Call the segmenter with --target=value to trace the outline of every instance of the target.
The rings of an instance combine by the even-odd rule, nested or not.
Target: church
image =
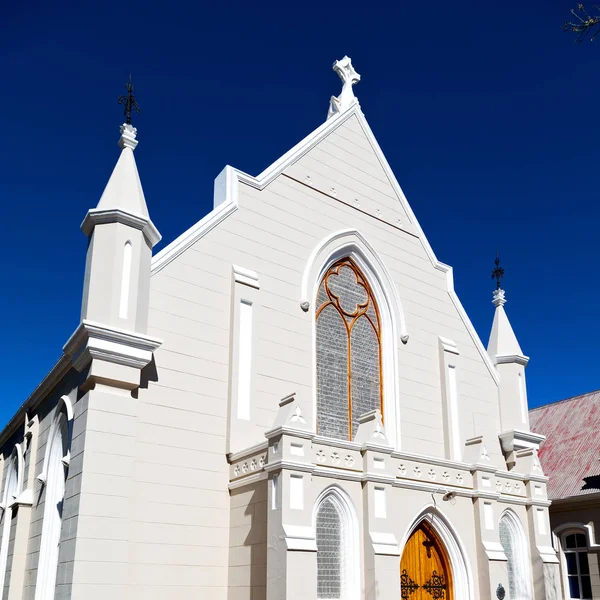
[[[117,163],[96,207],[90,207],[80,227],[88,240],[80,323],[67,339],[57,363],[3,429],[0,541],[0,585],[5,600],[193,599],[230,600],[556,600],[563,597],[560,564],[551,537],[547,483],[537,454],[544,437],[529,428],[525,369],[528,362],[506,315],[498,265],[490,341],[485,349],[454,290],[452,268],[437,259],[362,112],[353,88],[361,79],[347,56],[333,64],[343,84],[322,125],[255,177],[227,165],[214,181],[214,209],[155,255],[151,249],[162,239],[145,199],[133,152],[139,141],[130,117],[134,100],[130,88]]]

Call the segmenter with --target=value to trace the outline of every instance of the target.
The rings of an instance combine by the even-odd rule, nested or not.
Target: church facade
[[[524,357],[504,310],[504,291],[494,291],[495,317],[486,351],[454,291],[451,268],[437,260],[365,118],[352,88],[360,79],[347,56],[333,65],[343,82],[342,94],[331,99],[327,121],[255,178],[227,165],[215,181],[213,210],[153,257],[152,248],[161,238],[149,214],[135,163],[136,129],[128,122],[121,127],[121,154],[97,207],[88,211],[81,228],[89,239],[80,325],[65,344],[61,358],[1,433],[3,468],[0,563],[3,597],[12,600],[161,598],[230,600],[391,599],[430,600],[561,599],[560,565],[552,545],[546,482],[536,453],[544,437],[529,430]]]

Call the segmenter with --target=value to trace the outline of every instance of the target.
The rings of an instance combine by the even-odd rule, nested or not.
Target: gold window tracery
[[[370,286],[358,267],[350,258],[345,258],[333,264],[324,276],[318,289],[316,307],[317,397],[317,430],[319,434],[340,439],[354,439],[360,416],[368,411],[379,409],[383,412],[383,396],[381,370],[381,328],[379,311]]]

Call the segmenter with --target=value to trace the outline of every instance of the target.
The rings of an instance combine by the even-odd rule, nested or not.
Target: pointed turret
[[[505,292],[500,286],[500,279],[504,276],[504,271],[497,256],[495,263],[496,267],[491,276],[497,280],[497,288],[493,294],[493,303],[496,308],[488,345],[487,351],[500,376],[499,395],[501,423],[503,431],[515,430],[529,432],[529,424],[525,372],[525,368],[529,360],[523,353],[504,308],[506,301]]]
[[[149,215],[133,152],[138,143],[136,138],[137,130],[131,124],[131,111],[137,109],[131,81],[127,85],[128,94],[119,100],[125,107],[126,122],[120,128],[121,136],[119,142],[121,154],[96,208],[89,210],[81,226],[82,231],[88,236],[88,244],[80,325],[65,347],[65,351],[72,355],[75,367],[82,371],[92,361],[88,374],[90,385],[96,382],[132,389],[139,385],[140,371],[152,358],[152,353],[160,343],[146,335],[147,327],[152,248],[161,238]]]
[[[496,308],[487,350],[494,363],[498,364],[498,357],[502,363],[506,358],[518,357],[526,363],[528,359],[524,356],[515,334],[504,309],[504,304],[506,303],[505,292],[503,289],[499,288],[494,291],[492,301]]]
[[[142,333],[146,332],[148,306],[148,294],[152,248],[162,237],[150,219],[134,156],[134,150],[138,143],[136,137],[137,129],[125,122],[120,128],[121,136],[119,143],[121,154],[96,208],[89,210],[81,226],[89,241],[82,309],[82,318]]]

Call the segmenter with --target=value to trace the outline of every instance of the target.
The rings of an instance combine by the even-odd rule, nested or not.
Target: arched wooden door
[[[400,567],[401,589],[401,599],[406,600],[454,600],[451,567],[444,547],[435,532],[425,521],[413,533],[406,544],[402,557]]]

